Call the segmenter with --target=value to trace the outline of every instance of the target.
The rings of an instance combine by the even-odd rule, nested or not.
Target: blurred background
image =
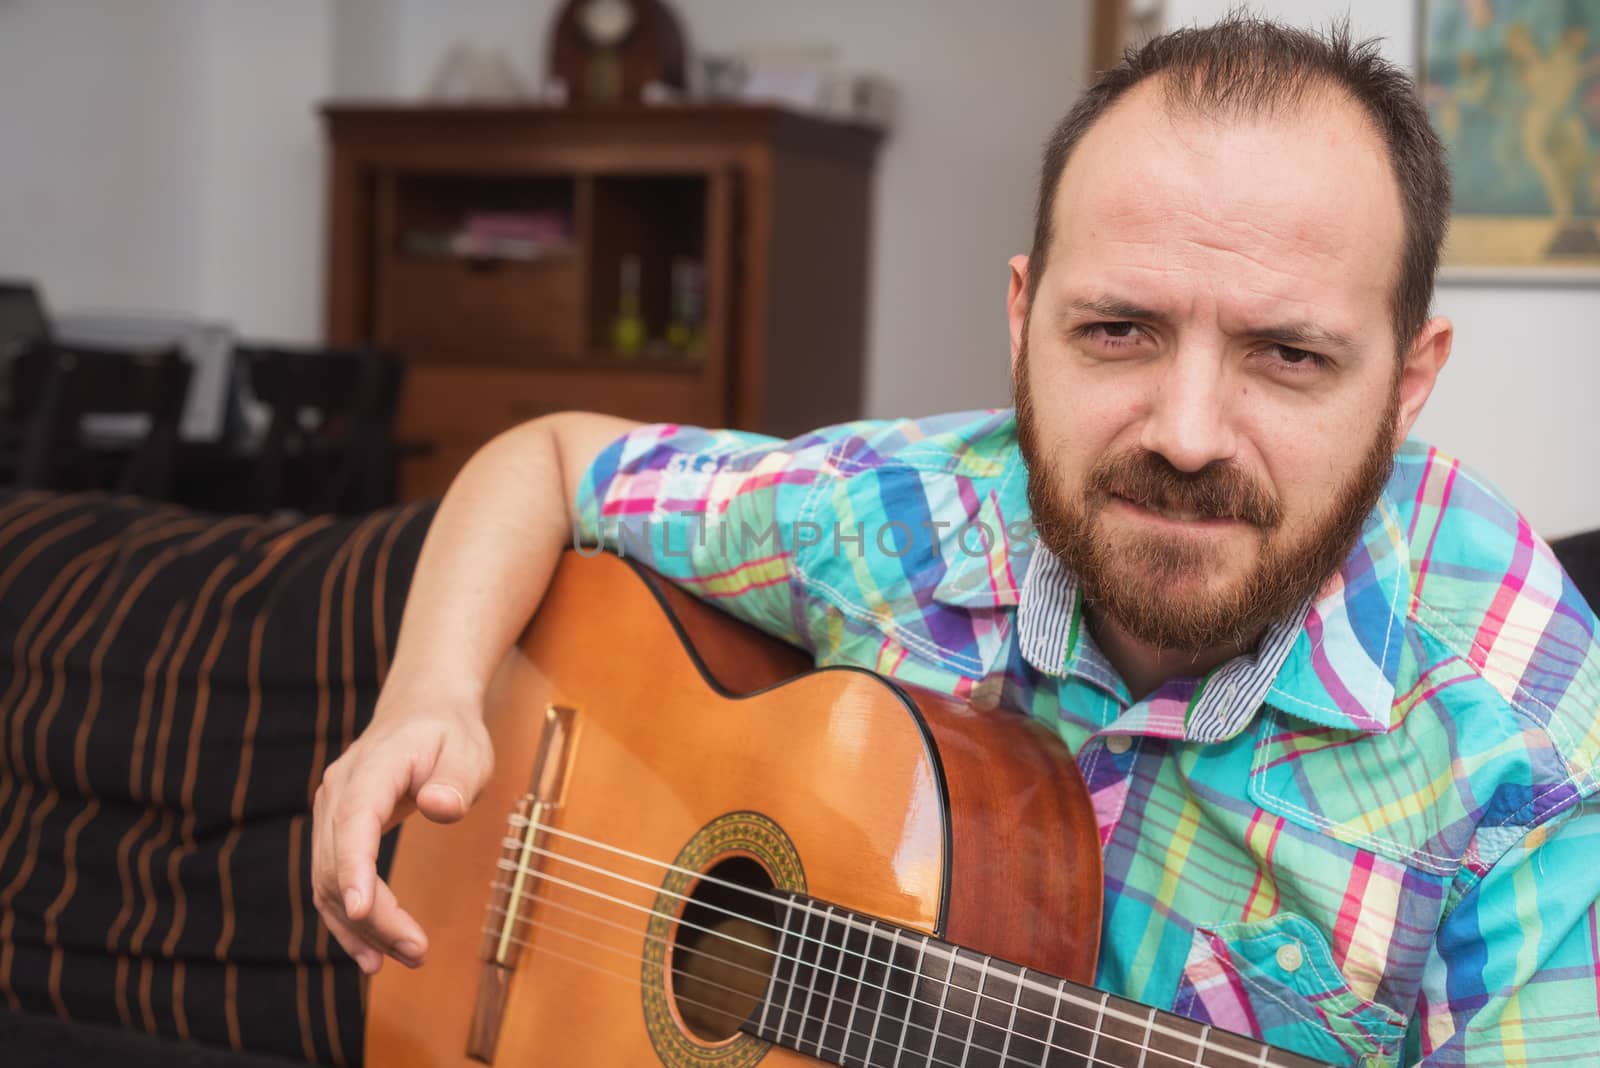
[[[544,411],[576,406],[791,434],[822,422],[1007,404],[1006,258],[1028,247],[1041,141],[1119,40],[1225,14],[1232,0],[675,0],[662,6],[624,0],[0,0],[0,332],[51,356],[9,375],[8,471],[64,485],[113,484],[206,507],[356,510],[439,492],[467,454],[496,430]],[[1436,307],[1457,324],[1455,353],[1417,432],[1490,476],[1551,537],[1600,525],[1600,501],[1585,470],[1600,441],[1593,413],[1600,290],[1583,270],[1457,270],[1440,286]],[[1485,34],[1498,26],[1491,2],[1276,0],[1252,8],[1309,27],[1343,14],[1409,68],[1453,7]],[[1592,44],[1576,42],[1574,92],[1593,89]],[[138,355],[98,381],[88,375],[117,353]],[[1557,34],[1595,5],[1550,3],[1568,16]],[[47,401],[58,411],[50,427],[29,422]],[[182,411],[161,409],[178,388]]]

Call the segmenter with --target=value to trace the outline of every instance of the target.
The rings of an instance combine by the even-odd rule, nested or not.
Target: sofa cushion
[[[330,1064],[360,1062],[362,976],[318,921],[309,887],[310,803],[321,773],[367,722],[394,645],[407,586],[433,508],[422,504],[348,520],[212,516],[120,497],[0,492],[0,990],[9,1008]]]
[[[1550,542],[1551,548],[1575,585],[1591,607],[1600,607],[1600,529],[1573,534]]]

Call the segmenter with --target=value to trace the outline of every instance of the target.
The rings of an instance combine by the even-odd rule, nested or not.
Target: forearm
[[[385,692],[406,693],[409,702],[423,696],[476,708],[494,671],[537,608],[572,531],[571,507],[577,480],[599,449],[634,424],[588,413],[565,413],[524,424],[490,441],[466,464],[445,495],[423,546],[406,603],[394,664]]]

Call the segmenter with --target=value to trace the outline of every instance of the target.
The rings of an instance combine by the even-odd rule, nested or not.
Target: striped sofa
[[[362,976],[317,920],[309,889],[310,802],[323,770],[365,725],[388,664],[408,583],[433,507],[423,504],[347,520],[210,516],[121,497],[0,492],[0,996],[0,1064],[99,1062],[209,1065],[302,1062],[350,1066],[361,1062]]]

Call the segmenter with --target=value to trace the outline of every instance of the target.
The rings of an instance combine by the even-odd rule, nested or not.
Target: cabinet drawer
[[[401,438],[458,444],[482,443],[503,430],[539,416],[566,410],[594,411],[647,422],[679,422],[700,425],[721,425],[727,421],[723,400],[715,395],[707,379],[692,371],[610,371],[522,370],[413,363],[409,368],[397,418]]]
[[[476,362],[513,362],[540,356],[577,354],[583,350],[581,276],[577,258],[569,256],[545,262],[491,261],[483,264],[449,257],[389,256],[380,266],[376,309],[379,341],[406,355],[425,359]]]

